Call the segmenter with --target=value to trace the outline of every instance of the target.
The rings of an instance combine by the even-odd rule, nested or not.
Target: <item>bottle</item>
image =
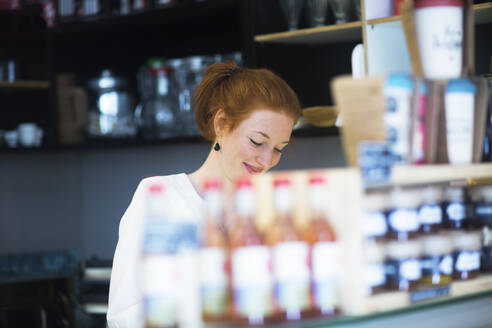
[[[446,190],[443,204],[443,208],[444,218],[446,228],[453,230],[459,230],[467,228],[469,224],[469,220],[467,217],[467,213],[465,204],[464,200],[463,189],[455,187],[448,187]]]
[[[480,233],[476,232],[467,232],[455,231],[450,234],[453,244],[454,251],[453,254],[454,263],[453,274],[453,280],[466,280],[478,277],[480,269],[480,261],[482,246]]]
[[[425,142],[426,138],[425,133],[425,120],[427,105],[427,85],[425,81],[419,81],[417,89],[418,90],[417,101],[417,107],[415,111],[413,122],[413,129],[412,150],[413,148],[412,158],[413,164],[423,164],[425,159]]]
[[[289,320],[298,320],[307,315],[310,309],[310,272],[308,263],[309,255],[309,246],[301,237],[294,223],[292,212],[292,199],[290,181],[286,178],[276,178],[274,181],[274,206],[276,214],[271,226],[268,230],[267,240],[267,244],[272,247],[273,271],[275,286],[275,305],[279,309],[282,319]]]
[[[452,254],[453,246],[451,240],[448,236],[437,234],[428,234],[421,238],[423,253],[421,264],[422,264],[422,274],[421,283],[428,286],[445,285],[450,283],[452,279],[453,267],[453,259]]]
[[[440,187],[436,186],[428,186],[422,190],[422,204],[418,211],[418,215],[420,226],[420,232],[425,234],[428,233],[435,233],[439,231],[443,226],[443,216],[441,204],[442,198],[442,191]]]
[[[174,98],[170,92],[169,83],[169,75],[172,70],[170,66],[165,66],[165,62],[157,58],[148,60],[147,69],[152,86],[152,91],[145,101],[141,111],[142,133],[145,138],[150,139],[163,139],[175,136],[176,130],[176,118],[175,109],[177,106]]]
[[[326,216],[326,193],[324,192],[325,182],[323,177],[311,177],[309,181],[309,200],[311,212],[309,221],[305,230],[304,239],[310,244],[311,274],[311,297],[314,309],[321,315],[332,315],[338,310],[339,302],[339,262],[340,248],[335,231],[329,222]]]
[[[228,240],[222,226],[223,220],[223,215],[222,192],[219,180],[207,180],[204,186],[204,196],[205,204],[202,234],[202,248],[200,251],[200,262],[202,307],[203,317],[206,322],[220,321],[226,318],[229,308],[229,285],[227,268],[228,250]]]
[[[270,249],[264,244],[262,235],[255,223],[255,196],[251,180],[244,177],[237,182],[235,197],[235,217],[229,233],[231,252],[232,285],[235,320],[251,325],[259,325],[267,323],[274,316],[273,297],[273,280],[271,266],[271,256]]]
[[[366,295],[374,295],[379,293],[384,292],[386,283],[385,256],[384,248],[381,242],[377,242],[373,240],[369,240],[364,243],[363,249],[364,263],[364,280],[366,291]]]
[[[389,239],[395,239],[404,241],[415,238],[417,236],[420,224],[417,213],[417,209],[420,202],[420,195],[415,190],[407,189],[406,190],[395,188],[390,195],[390,204],[392,208],[389,212],[388,216],[389,234],[388,233]]]
[[[149,187],[146,197],[146,209],[143,233],[142,261],[143,281],[142,289],[144,306],[145,327],[175,327],[178,323],[178,306],[179,302],[178,295],[179,290],[177,278],[178,270],[177,244],[170,241],[170,232],[173,225],[166,210],[167,208],[165,186],[160,184],[154,184]]]
[[[368,240],[373,241],[381,241],[386,238],[388,231],[388,225],[386,215],[389,206],[387,193],[383,192],[372,192],[365,195],[363,203],[364,209],[362,217],[362,229],[364,237]]]
[[[422,274],[421,259],[421,245],[419,240],[409,240],[407,241],[390,241],[385,244],[386,264],[386,283],[387,289],[395,291],[398,290],[403,291],[414,290],[419,284]]]

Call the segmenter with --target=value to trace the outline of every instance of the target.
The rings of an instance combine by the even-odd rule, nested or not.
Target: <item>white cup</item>
[[[18,145],[19,135],[17,130],[11,130],[6,132],[5,131],[4,139],[5,137],[5,141],[8,147],[12,148],[16,148]]]
[[[424,76],[430,79],[450,79],[460,77],[462,68],[463,26],[463,5],[461,1],[457,0],[449,0],[443,5],[443,1],[429,0],[420,0],[415,3],[415,15],[416,31],[420,56],[423,68]]]
[[[472,163],[473,153],[474,117],[474,104],[476,89],[475,85],[468,80],[464,79],[450,80],[446,88],[445,101],[446,129],[447,151],[450,164],[468,164]]]
[[[23,147],[33,147],[40,146],[42,137],[42,130],[34,123],[21,123],[18,127],[17,131],[18,131],[20,143]]]

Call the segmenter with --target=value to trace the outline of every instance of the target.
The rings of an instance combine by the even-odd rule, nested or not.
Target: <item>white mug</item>
[[[36,147],[41,145],[43,131],[34,123],[27,122],[29,123],[22,123],[19,125],[17,130],[18,132],[20,144],[24,147]]]

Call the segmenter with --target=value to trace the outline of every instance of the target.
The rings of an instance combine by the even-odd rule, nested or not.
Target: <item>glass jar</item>
[[[453,256],[452,258],[453,245],[450,238],[444,235],[427,235],[421,238],[421,242],[423,253],[421,264],[422,266],[422,276],[421,283],[425,285],[443,285],[448,284],[452,281],[453,265]]]
[[[492,227],[492,186],[480,186],[474,188],[470,190],[470,194],[472,202],[472,210],[471,221],[473,227],[479,228],[488,227]]]
[[[481,235],[477,232],[454,232],[450,234],[453,245],[453,260],[454,258],[453,277],[454,280],[466,280],[476,278],[479,274],[480,266],[481,244]]]
[[[386,212],[388,208],[388,197],[386,193],[380,192],[376,192],[365,195],[363,203],[362,226],[363,234],[365,238],[379,241],[384,239],[388,232],[388,226],[386,216]]]
[[[405,241],[417,237],[420,223],[419,222],[417,213],[417,209],[420,204],[420,195],[414,190],[407,189],[407,190],[396,188],[390,193],[390,205],[391,209],[388,214],[388,221],[389,233],[388,235],[390,239]]]
[[[421,245],[419,240],[410,240],[406,241],[390,241],[385,244],[386,264],[386,287],[390,290],[398,290],[403,291],[414,290],[418,285],[422,275],[421,260],[420,262],[421,252]]]
[[[384,291],[386,282],[385,265],[385,256],[384,247],[379,243],[369,242],[364,244],[364,277],[365,285],[367,289],[367,295],[373,295]]]
[[[468,227],[468,222],[465,203],[464,204],[463,190],[462,188],[448,187],[445,192],[444,200],[443,205],[443,210],[445,225],[448,228],[454,230],[464,229],[464,228]]]
[[[442,196],[442,189],[437,186],[427,186],[422,191],[422,204],[418,211],[418,215],[420,226],[420,232],[425,233],[435,233],[439,231],[443,226],[442,210],[441,206]]]
[[[483,242],[482,244],[481,267],[481,271],[487,273],[492,273],[492,235],[491,230],[487,227],[482,230],[482,238]]]

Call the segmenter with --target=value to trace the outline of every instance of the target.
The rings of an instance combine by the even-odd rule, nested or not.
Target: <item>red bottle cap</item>
[[[463,1],[461,0],[416,0],[414,6],[415,9],[422,8],[430,7],[445,6],[463,7]]]
[[[274,185],[275,187],[284,186],[289,186],[290,184],[290,180],[288,178],[284,177],[279,177],[274,179]]]
[[[160,193],[164,190],[164,186],[161,184],[155,183],[151,185],[150,185],[148,190],[149,190],[150,193]]]
[[[309,180],[309,184],[323,184],[325,182],[324,177],[320,176],[312,176]]]
[[[248,187],[252,187],[252,183],[250,178],[246,177],[241,177],[243,178],[239,178],[236,183],[236,188]]]
[[[205,190],[216,189],[221,189],[221,184],[219,180],[215,179],[207,179],[204,184],[204,188]]]

